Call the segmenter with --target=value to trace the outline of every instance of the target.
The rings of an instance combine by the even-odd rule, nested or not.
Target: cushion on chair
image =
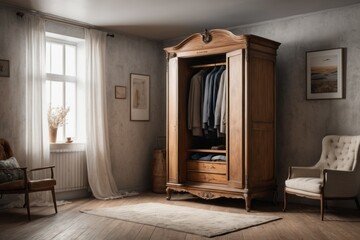
[[[30,180],[29,183],[29,191],[39,191],[49,189],[55,186],[56,184],[56,180],[54,179],[43,179],[39,180]]]
[[[285,186],[289,188],[292,188],[304,191],[306,191],[314,193],[321,193],[321,190],[323,183],[321,178],[295,178],[293,179],[289,179],[285,181]]]
[[[0,163],[0,169],[6,169],[4,170],[0,170],[0,183],[9,182],[11,181],[24,179],[24,175],[22,170],[9,170],[12,168],[20,168],[20,167],[15,157],[12,157],[6,160],[1,160]]]
[[[0,160],[4,160],[7,159],[5,150],[4,149],[2,145],[0,143]]]

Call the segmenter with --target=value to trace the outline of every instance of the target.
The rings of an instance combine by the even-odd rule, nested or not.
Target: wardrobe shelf
[[[205,149],[189,149],[188,152],[193,152],[208,153],[217,153],[226,154],[226,150],[221,150]]]

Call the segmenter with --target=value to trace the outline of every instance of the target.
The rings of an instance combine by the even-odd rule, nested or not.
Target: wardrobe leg
[[[357,197],[354,198],[354,199],[356,203],[357,208],[360,209],[360,205],[359,201]]]
[[[167,198],[165,199],[170,200],[171,200],[171,195],[173,190],[168,187],[166,188]]]
[[[251,199],[250,194],[244,194],[245,203],[245,207],[247,212],[250,212],[251,206]]]
[[[31,220],[30,211],[29,194],[27,191],[25,194],[25,204],[27,208],[27,213],[29,222]]]

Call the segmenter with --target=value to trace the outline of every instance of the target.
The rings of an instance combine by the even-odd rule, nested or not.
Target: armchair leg
[[[320,203],[320,207],[321,221],[323,221],[324,217],[324,198],[323,194],[321,194]]]
[[[25,194],[25,204],[27,208],[27,213],[29,222],[31,220],[30,211],[29,195],[29,194],[27,191]]]
[[[56,198],[54,188],[54,186],[51,191],[52,192],[52,196],[55,210],[56,214],[58,212],[57,209]]]
[[[286,210],[287,204],[287,194],[285,189],[284,191],[284,203],[283,212],[287,211]]]
[[[274,191],[273,196],[273,204],[277,205],[275,204],[277,204],[277,199],[278,195],[277,191]]]

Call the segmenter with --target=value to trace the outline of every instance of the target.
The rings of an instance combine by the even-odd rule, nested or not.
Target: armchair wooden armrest
[[[288,179],[303,177],[309,177],[320,178],[321,176],[321,169],[316,168],[312,167],[304,167],[291,166],[289,169]]]
[[[28,172],[38,171],[47,169],[51,169],[51,178],[55,178],[54,177],[53,167],[54,169],[55,167],[53,164],[52,166],[48,166],[39,168],[36,168],[28,170]]]
[[[48,166],[44,167],[31,169],[30,168],[29,172],[34,171],[42,170],[51,168],[52,169],[56,167],[54,166]]]

